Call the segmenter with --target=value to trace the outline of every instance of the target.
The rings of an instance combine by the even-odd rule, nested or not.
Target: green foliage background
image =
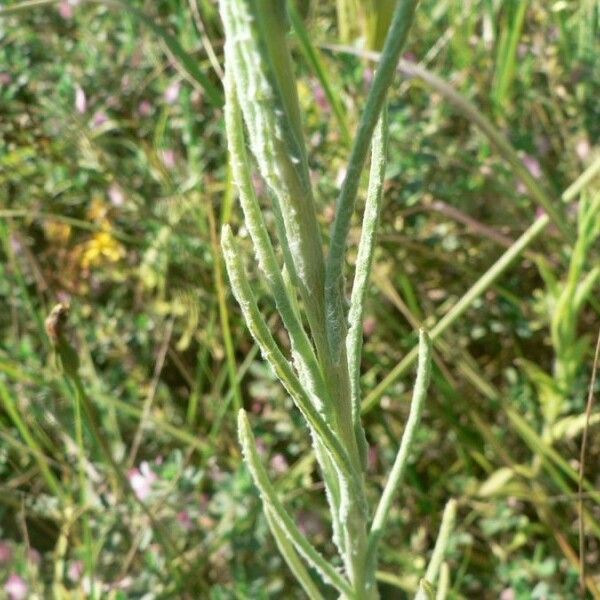
[[[234,407],[239,401],[258,417],[253,424],[281,496],[307,534],[327,553],[329,534],[321,483],[307,454],[310,444],[303,425],[253,345],[227,287],[216,233],[224,221],[243,229],[229,176],[219,95],[222,33],[215,5],[208,0],[134,0],[128,10],[110,3],[36,5],[0,19],[0,551],[0,585],[16,574],[27,582],[32,597],[85,597],[90,584],[81,574],[81,562],[94,565],[94,592],[110,598],[301,598],[272,541],[236,441]],[[578,199],[563,204],[559,196],[596,157],[600,127],[599,3],[485,0],[460,2],[423,0],[404,58],[422,62],[477,106],[507,138],[563,216],[574,240],[567,240],[551,225],[438,343],[431,393],[410,470],[382,549],[381,589],[383,598],[408,598],[418,583],[447,498],[459,500],[459,516],[450,547],[453,598],[575,598],[578,594],[577,472],[582,424],[600,312],[597,279],[574,314],[557,313],[561,291],[599,265],[598,214],[584,234],[577,230]],[[363,388],[368,393],[415,346],[418,323],[431,327],[532,222],[538,209],[521,182],[484,136],[437,92],[418,80],[399,76],[389,95],[390,145],[384,209],[366,322]],[[378,26],[357,0],[298,3],[351,137],[365,97],[372,64],[330,45],[364,46],[364,33],[377,36]],[[57,301],[71,302],[68,330],[81,362],[80,375],[111,451],[130,480],[149,486],[144,501],[172,539],[175,551],[167,551],[139,505],[119,485],[89,428],[83,428],[88,499],[81,503],[74,391],[57,371],[43,321]],[[292,32],[307,142],[325,236],[350,142]],[[370,474],[374,499],[394,457],[408,410],[412,372],[389,385],[378,406],[365,417],[371,449]],[[588,593],[599,598],[600,481],[597,412],[592,415],[586,473]],[[60,484],[63,502],[40,470],[40,454]],[[597,178],[585,195],[590,205],[598,195]],[[559,378],[561,360],[570,362],[568,380]],[[558,339],[550,327],[565,322]]]

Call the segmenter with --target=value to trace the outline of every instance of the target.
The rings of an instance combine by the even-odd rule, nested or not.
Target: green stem
[[[418,64],[400,59],[397,69],[404,75],[422,80],[443,97],[461,114],[480,129],[502,156],[510,165],[514,173],[523,183],[536,203],[548,213],[553,223],[569,241],[573,242],[575,237],[565,218],[555,206],[555,201],[531,174],[515,150],[507,139],[481,111],[471,102],[440,77]],[[381,53],[338,46],[328,45],[330,50],[357,55],[379,63],[383,58]]]
[[[299,581],[310,600],[325,600],[310,575],[306,570],[297,553],[293,545],[286,536],[286,532],[279,524],[270,507],[265,504],[264,511],[269,527],[276,541],[279,550],[295,577]]]
[[[221,236],[223,251],[231,286],[249,329],[260,348],[264,358],[272,367],[310,426],[317,434],[334,460],[336,465],[344,475],[346,484],[351,486],[354,493],[360,492],[361,485],[351,457],[333,431],[315,407],[315,403],[294,372],[291,366],[279,349],[258,307],[246,276],[230,229],[226,225]]]
[[[237,364],[235,354],[235,350],[232,337],[224,283],[222,261],[215,220],[213,209],[211,204],[207,203],[207,209],[206,213],[208,218],[209,224],[211,244],[213,256],[213,263],[214,283],[217,297],[221,330],[225,349],[227,372],[231,388],[233,391],[233,401],[234,413],[236,414],[243,405],[242,397],[237,375]]]
[[[341,342],[346,336],[343,282],[343,271],[347,239],[361,176],[374,130],[384,104],[387,92],[395,73],[399,56],[404,45],[414,18],[417,0],[398,0],[392,21],[377,70],[358,127],[346,173],[339,196],[326,264],[325,285],[325,299],[327,319],[327,332],[329,343],[335,362],[339,361],[341,353]]]

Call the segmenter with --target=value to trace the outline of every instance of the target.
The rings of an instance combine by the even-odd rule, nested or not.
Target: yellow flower
[[[125,255],[125,249],[111,234],[107,226],[107,228],[95,233],[93,237],[87,242],[81,260],[81,264],[84,269],[108,263],[114,263],[122,259]]]

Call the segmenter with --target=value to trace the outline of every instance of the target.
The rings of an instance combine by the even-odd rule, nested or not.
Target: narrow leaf
[[[362,352],[362,326],[365,301],[373,259],[377,230],[383,195],[383,186],[385,177],[387,142],[387,115],[384,109],[373,139],[370,177],[356,264],[348,318],[349,328],[346,340],[348,367],[351,380],[352,414],[357,440],[364,436],[360,420],[360,364]]]
[[[301,17],[292,1],[288,5],[291,23],[300,43],[300,47],[306,59],[319,81],[335,115],[343,139],[346,144],[349,144],[351,139],[346,120],[344,109],[340,100],[334,88],[330,83],[326,70],[321,59],[320,54],[311,41],[310,36],[305,27]]]
[[[277,0],[220,0],[220,10],[225,30],[228,68],[235,84],[237,95],[249,135],[248,140],[262,176],[275,196],[281,215],[290,252],[284,255],[290,274],[297,274],[297,282],[314,338],[323,337],[322,328],[324,273],[324,260],[320,230],[317,220],[304,143],[293,67],[287,46],[284,3]]]
[[[224,226],[222,236],[222,246],[232,289],[244,316],[247,326],[260,348],[264,358],[270,363],[277,375],[314,432],[318,435],[324,446],[331,455],[336,465],[345,476],[349,485],[356,490],[360,489],[359,482],[346,452],[339,440],[316,407],[319,401],[308,393],[296,376],[291,366],[277,345],[258,307],[243,268],[229,226]]]
[[[328,391],[311,343],[292,303],[292,296],[289,289],[286,285],[254,190],[248,156],[246,152],[241,113],[233,80],[233,71],[228,49],[226,65],[227,71],[225,83],[226,97],[225,116],[228,146],[232,162],[232,169],[247,227],[253,242],[259,266],[264,275],[284,324],[289,334],[294,356],[309,376],[309,382],[314,395],[324,402],[324,410],[329,415],[332,409]],[[284,238],[281,243],[287,244]]]
[[[304,589],[310,600],[325,600],[301,561],[293,545],[285,534],[271,508],[265,504],[264,509],[265,515],[270,528],[279,550],[290,569]]]
[[[436,583],[441,564],[448,544],[449,537],[454,527],[456,516],[456,500],[452,499],[447,502],[445,507],[438,535],[431,558],[426,571],[425,579],[432,584]]]
[[[377,508],[371,528],[370,536],[371,554],[375,554],[376,546],[382,534],[393,503],[394,497],[403,478],[407,466],[411,448],[418,428],[430,379],[431,367],[431,343],[426,332],[421,329],[419,339],[419,354],[416,380],[413,392],[410,411],[401,442],[400,447]]]
[[[239,411],[238,424],[238,433],[245,460],[250,470],[255,483],[259,490],[263,502],[266,506],[277,525],[294,546],[299,554],[320,574],[324,581],[335,587],[343,594],[352,597],[353,593],[349,583],[308,541],[300,531],[278,498],[276,493],[260,460],[255,441],[248,419],[244,410]]]

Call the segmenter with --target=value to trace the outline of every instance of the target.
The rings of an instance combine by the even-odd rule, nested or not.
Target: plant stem
[[[417,0],[398,0],[377,70],[358,127],[346,173],[339,196],[326,264],[325,285],[325,298],[327,318],[327,332],[329,343],[335,362],[340,360],[342,341],[346,336],[343,281],[343,271],[347,238],[361,176],[374,130],[384,104],[387,92],[395,73],[399,56],[407,38],[414,16]]]
[[[514,173],[523,183],[536,203],[548,213],[553,223],[569,241],[573,242],[576,237],[558,208],[554,207],[555,202],[548,192],[541,186],[531,174],[511,144],[489,119],[478,109],[476,105],[466,98],[439,76],[418,64],[400,59],[398,65],[398,70],[404,75],[422,80],[439,93],[460,113],[472,123],[477,126],[512,168]],[[323,46],[333,51],[357,55],[378,62],[383,58],[381,53],[342,46],[327,45]]]

